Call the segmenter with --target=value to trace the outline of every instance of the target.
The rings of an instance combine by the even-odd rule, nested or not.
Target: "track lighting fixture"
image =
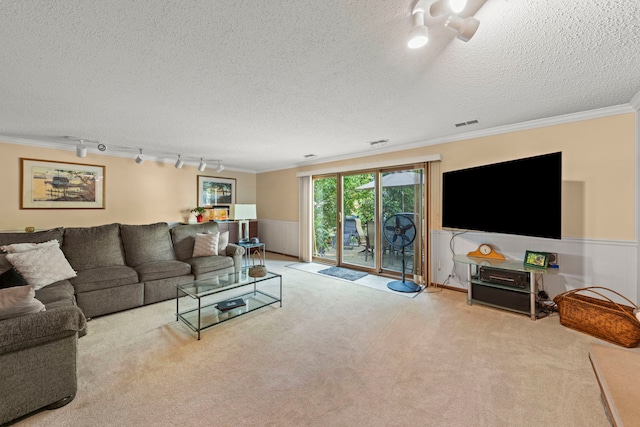
[[[452,12],[457,14],[463,11],[467,4],[467,0],[449,0],[449,5]]]
[[[205,170],[206,166],[206,164],[202,158],[200,159],[200,163],[198,167],[198,171],[203,172]]]
[[[82,139],[81,139],[79,144],[76,147],[76,153],[77,157],[81,158],[85,158],[87,154],[87,148],[84,144],[84,140]]]
[[[225,167],[224,166],[221,160],[219,160],[218,163],[218,165],[215,170],[216,170],[217,173],[219,173],[223,171]]]
[[[136,156],[135,161],[138,165],[139,164],[143,163],[145,159],[144,160],[143,150],[141,149],[139,149],[139,154]]]
[[[455,14],[459,14],[466,8],[467,4],[467,0],[437,0],[432,3],[428,10],[430,15],[433,17],[437,17],[442,15]]]
[[[467,43],[474,35],[478,29],[480,23],[477,19],[473,17],[461,18],[455,15],[450,15],[445,23],[446,27],[458,33],[457,38]]]
[[[178,155],[178,158],[175,164],[175,168],[177,169],[181,169],[184,164],[184,162],[181,158],[181,155]]]
[[[424,46],[428,41],[428,31],[424,21],[424,12],[425,14],[424,0],[419,0],[414,7],[412,14],[413,20],[413,27],[410,32],[409,35],[408,47],[414,49]]]
[[[467,4],[467,0],[418,0],[412,10],[413,26],[409,34],[409,39],[408,44],[410,48],[418,48],[424,46],[428,40],[428,32],[431,27],[443,25],[449,29],[457,33],[456,37],[464,42],[468,42],[475,34],[481,21],[471,16],[462,17],[470,14],[469,11],[465,11]],[[428,13],[428,19],[425,18],[425,13]],[[427,8],[428,2],[431,2]]]

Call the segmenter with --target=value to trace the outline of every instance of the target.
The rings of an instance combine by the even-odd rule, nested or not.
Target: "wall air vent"
[[[468,125],[476,124],[480,122],[479,121],[478,119],[473,119],[475,120],[472,120],[464,122],[460,122],[455,124],[455,127],[460,127]]]

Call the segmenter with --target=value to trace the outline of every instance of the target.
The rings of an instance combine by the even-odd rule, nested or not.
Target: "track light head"
[[[467,0],[449,0],[449,5],[452,12],[458,14],[464,10],[467,4]]]
[[[180,155],[178,155],[178,158],[175,164],[175,168],[177,169],[181,169],[184,164],[184,161],[182,160]]]
[[[458,33],[457,38],[467,43],[475,34],[479,27],[480,21],[473,17],[461,18],[455,15],[451,15],[447,19],[445,26],[450,29]]]
[[[205,170],[206,166],[206,164],[202,158],[201,159],[200,163],[198,167],[198,171],[203,172]]]
[[[76,147],[76,153],[77,157],[81,158],[85,158],[87,154],[87,149],[85,145],[84,144],[84,140],[81,139],[79,144]]]
[[[222,165],[222,161],[218,161],[218,166],[216,168],[216,172],[218,173],[222,172],[225,168],[223,164]]]
[[[423,0],[419,0],[414,7],[412,14],[413,20],[414,25],[409,34],[408,47],[414,49],[419,48],[427,44],[428,40],[428,32],[424,22],[424,13],[425,13]]]
[[[135,161],[138,165],[139,164],[143,163],[145,159],[143,154],[142,149],[139,149],[139,154],[136,156]]]

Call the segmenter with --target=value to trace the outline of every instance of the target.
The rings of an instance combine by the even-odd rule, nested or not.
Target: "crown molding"
[[[635,110],[629,103],[617,106],[597,109],[529,121],[486,129],[468,132],[425,140],[399,145],[382,147],[367,151],[362,151],[346,155],[317,159],[307,162],[261,170],[256,173],[261,173],[309,166],[382,154],[459,141],[496,135],[551,126],[634,112]],[[640,92],[635,98],[640,104]]]
[[[640,92],[639,92],[634,95],[634,97],[630,100],[629,104],[635,111],[639,111],[640,109]]]
[[[74,151],[78,141],[66,142],[56,142],[10,136],[0,135],[0,143],[5,143],[68,151]],[[106,152],[102,152],[93,147],[89,147],[88,155],[92,155],[107,156],[133,159],[138,153],[138,151],[132,152],[133,148],[129,149],[120,149],[111,145]],[[156,155],[147,152],[143,149],[145,160],[170,164],[175,164],[177,157],[173,155]],[[256,174],[256,171],[229,166],[223,163],[226,171]],[[183,157],[185,166],[192,166],[197,168],[200,162],[199,160],[188,160]],[[217,161],[209,160],[205,159],[205,161],[211,161],[211,168],[215,173],[215,167],[217,167]],[[203,173],[208,172],[210,168],[208,166]]]
[[[346,155],[334,156],[310,161],[284,165],[264,169],[254,170],[235,168],[225,165],[225,170],[253,174],[264,173],[310,166],[394,152],[459,141],[551,126],[634,112],[640,110],[640,92],[638,92],[628,104],[591,110],[529,121],[486,129],[468,132],[398,145],[372,148],[366,151],[360,151]],[[75,143],[59,143],[0,135],[0,141],[9,143],[75,151]],[[132,152],[118,152],[117,148],[106,153],[89,151],[93,154],[108,155],[118,157],[132,157]],[[175,158],[154,157],[145,153],[147,159],[160,162],[171,163],[175,162]],[[185,161],[185,164],[195,164],[190,162]],[[196,166],[200,162],[195,162]]]

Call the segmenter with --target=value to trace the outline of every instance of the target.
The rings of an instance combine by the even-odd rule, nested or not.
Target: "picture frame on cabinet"
[[[235,204],[236,196],[236,179],[230,178],[224,178],[200,175],[197,175],[197,206],[202,207],[210,207],[214,206]]]
[[[541,268],[547,268],[549,263],[550,253],[544,252],[539,252],[531,251],[527,250],[525,254],[524,265],[528,267]]]

